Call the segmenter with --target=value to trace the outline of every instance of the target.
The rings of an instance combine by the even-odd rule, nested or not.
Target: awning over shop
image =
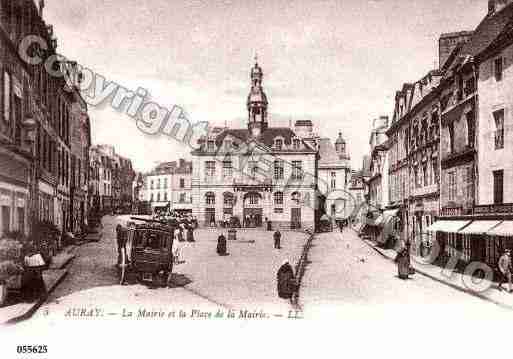
[[[503,221],[497,226],[488,231],[487,234],[493,236],[505,236],[505,237],[509,236],[513,236],[513,221]]]
[[[463,229],[458,232],[458,233],[465,234],[484,234],[498,225],[501,221],[493,220],[476,220],[471,223],[471,224],[467,226]]]
[[[383,226],[384,220],[384,219],[383,215],[381,215],[377,218],[376,219],[373,224],[375,226]]]
[[[391,210],[386,210],[375,219],[370,225],[371,225],[379,227],[383,227],[390,222],[392,218],[396,216],[399,210],[400,209],[395,209]]]
[[[472,221],[468,220],[442,220],[434,223],[426,229],[426,231],[431,232],[457,233],[458,231],[467,225]]]

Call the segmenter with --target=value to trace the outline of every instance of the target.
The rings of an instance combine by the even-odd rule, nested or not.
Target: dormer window
[[[228,139],[227,138],[224,142],[225,149],[228,150],[232,148],[232,141]]]
[[[208,142],[207,140],[207,150],[208,152],[212,152],[215,151],[215,142],[213,140],[209,140]]]
[[[299,138],[295,138],[294,140],[293,138],[293,148],[294,150],[298,150],[300,149],[300,145],[301,143]]]
[[[275,139],[275,148],[278,150],[282,150],[283,146],[283,139],[279,138],[280,139]]]

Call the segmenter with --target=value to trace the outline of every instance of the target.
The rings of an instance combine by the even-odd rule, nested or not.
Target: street
[[[69,274],[50,296],[46,305],[39,309],[34,319],[48,318],[52,321],[71,314],[69,309],[76,309],[75,314],[84,308],[100,308],[102,315],[120,316],[123,308],[137,312],[141,307],[148,310],[167,311],[182,309],[190,311],[199,308],[203,311],[214,310],[218,308],[235,310],[239,316],[239,310],[246,310],[250,313],[259,313],[261,309],[269,316],[281,315],[286,316],[291,308],[289,301],[278,298],[276,291],[276,271],[286,258],[294,265],[298,260],[307,237],[304,233],[283,232],[282,250],[273,249],[272,232],[238,230],[238,241],[228,241],[228,256],[221,257],[216,254],[217,237],[222,230],[199,229],[195,231],[196,243],[186,243],[181,256],[186,263],[175,265],[173,272],[187,277],[191,282],[183,288],[168,288],[150,289],[142,284],[119,286],[115,265],[116,255],[115,227],[117,223],[125,223],[128,218],[122,216],[116,217],[106,216],[103,220],[103,238],[97,243],[88,243],[79,247],[76,252],[77,257],[69,268]]]
[[[397,267],[393,262],[384,258],[362,241],[353,230],[347,229],[342,233],[325,233],[317,235],[310,250],[308,258],[310,262],[303,279],[300,294],[300,303],[303,307],[306,316],[314,316],[322,312],[354,312],[360,310],[382,316],[391,310],[406,315],[412,314],[417,319],[428,318],[435,312],[439,314],[447,312],[454,316],[471,312],[475,315],[501,314],[507,312],[493,304],[452,288],[417,273],[406,281],[397,278]]]
[[[100,242],[81,245],[77,251],[77,257],[69,268],[69,274],[50,296],[47,304],[39,309],[32,320],[57,320],[68,317],[125,317],[124,313],[133,312],[144,317],[181,309],[189,313],[191,318],[206,318],[218,309],[235,311],[239,315],[241,310],[252,316],[260,315],[264,318],[287,317],[293,308],[288,301],[279,299],[276,294],[276,271],[285,258],[293,264],[297,263],[306,240],[306,234],[285,232],[281,250],[272,249],[272,232],[252,230],[238,230],[238,241],[228,241],[228,256],[220,257],[215,253],[216,239],[221,230],[200,229],[195,231],[196,243],[186,243],[181,255],[185,263],[174,266],[174,273],[181,274],[192,282],[184,287],[151,289],[142,284],[119,286],[115,266],[116,253],[114,229],[117,223],[125,223],[128,218],[105,216],[104,220],[103,237]],[[300,303],[305,318],[314,318],[324,313],[337,314],[360,313],[382,315],[398,310],[422,318],[424,313],[451,311],[452,315],[464,314],[473,309],[478,313],[503,314],[504,310],[492,304],[418,274],[407,281],[399,280],[395,264],[381,256],[366,244],[351,229],[341,233],[337,232],[317,234],[308,256],[309,260],[300,290]],[[430,306],[430,311],[418,310],[426,305]]]

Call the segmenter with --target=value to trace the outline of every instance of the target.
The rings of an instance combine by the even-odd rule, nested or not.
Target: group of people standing
[[[249,215],[245,215],[243,219],[243,226],[246,228],[253,228],[258,227],[261,223],[261,217],[257,215],[253,214],[247,214]]]

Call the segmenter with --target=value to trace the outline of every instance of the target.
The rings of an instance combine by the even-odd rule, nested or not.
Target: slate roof
[[[289,128],[285,127],[272,127],[265,130],[256,140],[256,141],[265,145],[269,147],[273,147],[275,138],[278,137],[282,137],[284,140],[284,144],[288,146],[291,145],[293,138],[297,137],[293,130]],[[219,147],[222,143],[226,136],[230,135],[238,139],[243,142],[250,142],[252,139],[250,133],[248,129],[228,129],[220,133],[216,138],[216,146]],[[305,148],[302,152],[310,152],[315,153],[316,151],[312,149],[302,140],[303,144]]]
[[[465,44],[461,52],[463,54],[467,54],[476,57],[488,48],[492,43],[496,39],[504,32],[512,27],[513,19],[513,3],[508,5],[499,11],[485,17],[477,27],[471,37],[470,41]]]

